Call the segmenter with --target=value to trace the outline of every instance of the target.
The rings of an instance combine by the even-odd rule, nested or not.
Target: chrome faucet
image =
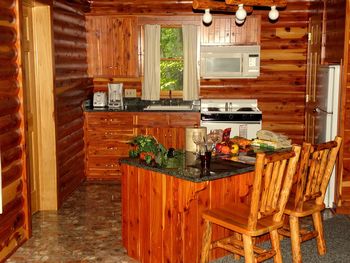
[[[169,105],[172,105],[172,90],[169,90]]]

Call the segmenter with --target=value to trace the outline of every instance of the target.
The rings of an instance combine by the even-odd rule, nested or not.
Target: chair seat
[[[289,200],[286,205],[286,207],[284,213],[288,215],[291,215],[295,217],[303,217],[311,215],[316,212],[318,212],[322,211],[325,207],[325,205],[324,204],[320,205],[315,204],[315,200],[311,200],[303,203],[303,206],[301,210],[295,210],[294,205],[294,200],[290,199]]]
[[[208,210],[203,213],[203,218],[233,231],[251,236],[259,236],[267,233],[279,228],[283,226],[283,220],[275,223],[272,219],[272,215],[259,219],[255,230],[251,230],[247,228],[249,215],[249,207],[243,205],[237,205],[231,208],[225,208],[227,207],[220,208],[216,208]]]

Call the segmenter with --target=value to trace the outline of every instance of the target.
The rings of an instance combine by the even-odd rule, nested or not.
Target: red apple
[[[217,143],[215,147],[216,152],[219,153],[220,153],[223,146],[223,144],[219,143]]]

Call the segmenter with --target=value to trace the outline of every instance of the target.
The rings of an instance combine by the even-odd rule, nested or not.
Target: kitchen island
[[[195,159],[193,153],[185,153],[181,162],[171,168],[150,167],[136,159],[127,158],[121,160],[122,184],[122,233],[123,245],[126,249],[129,256],[141,262],[199,262],[201,248],[203,228],[202,211],[211,208],[221,206],[228,206],[238,202],[249,202],[249,194],[252,183],[254,166],[219,158],[213,158],[211,163],[210,170],[201,170],[199,161]],[[213,227],[213,239],[228,234],[223,228]],[[223,250],[218,249],[213,251],[211,258],[217,258],[225,255]]]

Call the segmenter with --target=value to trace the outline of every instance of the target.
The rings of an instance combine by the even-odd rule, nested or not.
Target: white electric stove
[[[257,100],[253,99],[201,99],[201,126],[207,127],[207,131],[209,134],[210,130],[231,128],[231,137],[236,136],[241,136],[250,139],[256,138],[256,132],[261,130],[262,122],[262,113],[257,104]]]

